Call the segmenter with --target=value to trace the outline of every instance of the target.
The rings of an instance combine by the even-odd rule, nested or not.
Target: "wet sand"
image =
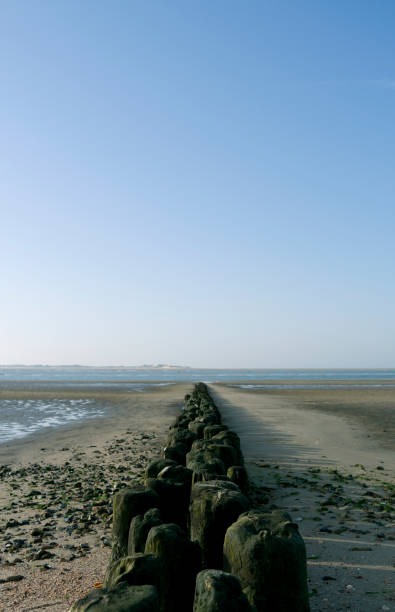
[[[38,434],[0,445],[0,609],[6,611],[25,611],[45,609],[57,612],[68,610],[72,602],[86,594],[96,583],[102,583],[110,552],[112,497],[117,488],[140,483],[143,470],[152,457],[159,454],[167,429],[181,409],[183,396],[192,388],[192,384],[177,384],[141,392],[127,392],[110,390],[70,389],[57,384],[55,389],[31,388],[0,390],[0,397],[12,399],[91,398],[107,405],[107,417],[88,420],[54,429],[48,429]],[[18,582],[8,582],[9,577],[22,576]]]
[[[170,423],[183,404],[183,394],[193,386],[189,384],[177,384],[166,386],[153,386],[151,390],[141,392],[125,391],[123,383],[115,384],[111,388],[93,389],[89,386],[70,388],[61,384],[47,387],[41,382],[39,386],[24,383],[16,388],[15,384],[9,388],[0,387],[0,399],[42,399],[50,401],[52,399],[91,399],[97,402],[99,406],[106,406],[106,416],[70,423],[57,428],[45,428],[39,433],[12,441],[0,444],[0,463],[21,463],[43,458],[41,448],[45,448],[45,460],[56,462],[63,459],[58,450],[64,444],[74,440],[78,445],[88,444],[93,436],[96,444],[102,444],[107,438],[118,434],[131,426],[137,430],[145,429],[162,436],[165,430],[164,423]]]
[[[298,523],[307,547],[311,611],[336,610],[349,610],[353,612],[374,612],[378,610],[395,610],[395,390],[388,388],[366,389],[302,389],[237,389],[232,384],[209,385],[209,389],[222,414],[224,423],[239,433],[247,468],[254,483],[260,487],[262,506],[286,508]]]

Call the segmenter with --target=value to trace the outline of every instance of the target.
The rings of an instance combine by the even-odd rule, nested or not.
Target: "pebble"
[[[56,557],[64,562],[88,555],[96,547],[111,547],[112,499],[113,491],[132,484],[136,479],[140,483],[141,476],[138,466],[144,466],[155,454],[159,454],[159,446],[155,444],[156,436],[150,433],[134,432],[130,429],[128,435],[108,442],[96,453],[82,459],[81,449],[64,446],[61,451],[71,451],[71,457],[66,455],[60,465],[37,462],[15,469],[6,465],[0,466],[0,476],[4,485],[8,486],[11,495],[8,503],[0,507],[0,550],[3,566],[11,566],[20,563],[34,563]],[[141,451],[133,443],[136,439],[152,440],[153,444]],[[70,543],[74,540],[79,543],[84,536],[92,537],[90,542],[85,541],[77,548]],[[50,550],[58,545],[57,556]]]
[[[0,579],[0,582],[1,584],[9,582],[18,582],[25,578],[24,577],[23,575],[11,575],[4,579]]]

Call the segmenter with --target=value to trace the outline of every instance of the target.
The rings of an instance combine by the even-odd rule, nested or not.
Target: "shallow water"
[[[45,429],[56,428],[72,423],[105,416],[109,409],[104,399],[101,401],[96,398],[58,398],[54,397],[49,399],[25,398],[0,399],[0,444],[24,437]],[[59,381],[51,381],[35,383],[33,389],[31,381],[0,381],[0,390],[7,391],[53,391],[72,390],[95,391],[102,390],[116,392],[137,392],[142,393],[153,388],[168,386],[172,384],[168,382],[158,383],[115,383],[104,381],[89,381],[85,382],[73,381],[66,383]]]
[[[290,383],[278,384],[239,384],[231,385],[232,387],[246,389],[264,389],[271,390],[275,389],[284,390],[296,390],[298,389],[302,390],[319,389],[324,390],[345,389],[349,390],[354,389],[371,389],[384,388],[388,389],[395,388],[395,384],[387,383],[378,383],[362,382],[360,383],[333,383],[329,384],[321,383],[302,383],[294,384]]]
[[[102,383],[106,381],[140,381],[144,382],[157,381],[195,381],[216,382],[238,380],[355,380],[395,379],[395,369],[252,369],[221,369],[163,368],[95,367],[69,366],[60,367],[38,366],[25,366],[21,367],[11,366],[4,367],[0,368],[0,386],[2,381],[51,381],[55,382],[78,381],[83,382],[94,381]]]
[[[42,399],[0,399],[0,443],[24,437],[44,429],[58,427],[69,423],[102,416],[106,410],[93,399]]]

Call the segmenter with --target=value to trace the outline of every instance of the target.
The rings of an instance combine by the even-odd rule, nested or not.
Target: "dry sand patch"
[[[364,399],[363,415],[356,413],[362,394],[322,392],[323,400],[320,404],[320,392],[306,392],[243,390],[225,385],[211,385],[210,390],[226,424],[239,433],[248,470],[257,488],[255,494],[263,506],[281,507],[289,511],[299,526],[306,543],[312,612],[327,610],[349,610],[353,612],[370,612],[395,609],[395,481],[394,477],[395,449],[384,435],[375,435],[383,408],[383,399],[380,393]],[[389,438],[394,430],[395,411],[389,414],[390,406],[395,404],[395,390],[387,391],[385,406]]]

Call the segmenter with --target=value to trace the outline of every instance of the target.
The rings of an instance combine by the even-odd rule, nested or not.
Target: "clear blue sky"
[[[160,362],[212,367],[389,367],[395,365],[394,199],[395,187],[395,4],[391,1],[251,1],[186,1],[4,0],[0,2],[0,269],[0,363],[33,363],[134,364]]]

